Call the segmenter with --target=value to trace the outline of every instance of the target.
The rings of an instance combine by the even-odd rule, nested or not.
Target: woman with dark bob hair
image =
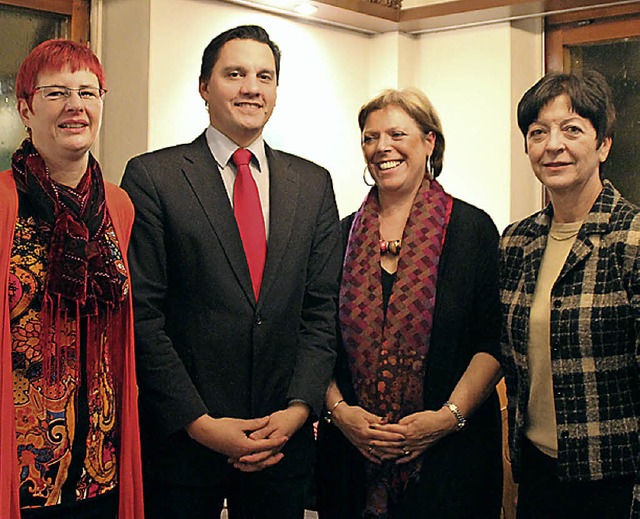
[[[87,46],[68,40],[49,40],[37,46],[22,63],[16,81],[19,114],[29,134],[12,158],[11,169],[0,173],[0,284],[2,288],[0,334],[0,518],[9,519],[143,519],[141,469],[130,286],[126,254],[135,211],[127,195],[118,187],[104,181],[99,165],[90,151],[100,129],[105,91],[105,75],[99,60]]]
[[[587,71],[580,74],[549,73],[525,93],[518,105],[518,121],[534,174],[546,188],[551,202],[543,210],[507,227],[501,241],[501,298],[503,310],[502,364],[507,382],[511,460],[515,478],[519,483],[517,519],[544,518],[616,519],[629,517],[634,483],[638,469],[640,409],[639,335],[640,331],[640,209],[625,200],[609,181],[601,179],[601,168],[612,146],[615,111],[607,81],[597,72]]]
[[[499,356],[498,233],[488,214],[447,194],[435,179],[442,171],[445,142],[439,117],[427,97],[419,89],[387,90],[362,106],[358,118],[366,167],[375,182],[359,210],[343,220],[344,257],[339,304],[340,346],[335,374],[326,396],[327,420],[319,426],[319,454],[317,488],[318,511],[321,519],[385,518],[406,519],[427,517],[431,519],[500,518],[502,482],[501,430],[495,385],[500,375]]]

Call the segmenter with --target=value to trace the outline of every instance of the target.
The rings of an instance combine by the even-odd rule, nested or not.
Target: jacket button
[[[257,326],[261,325],[263,321],[260,315],[256,315],[255,317],[255,321],[254,321]]]
[[[562,301],[559,299],[555,299],[553,303],[554,308],[560,308],[562,305]]]

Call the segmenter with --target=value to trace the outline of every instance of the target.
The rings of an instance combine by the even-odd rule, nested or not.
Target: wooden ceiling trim
[[[401,20],[411,20],[440,17],[481,12],[487,10],[501,8],[509,8],[513,6],[529,4],[541,4],[540,1],[533,2],[530,0],[456,0],[448,2],[404,9],[402,11]]]
[[[547,16],[559,20],[564,20],[569,16],[576,17],[571,19],[584,19],[585,10],[590,13],[589,8],[595,10],[604,7],[622,15],[640,9],[640,2],[636,0],[456,0],[425,6],[406,8],[400,10],[363,0],[316,0],[316,4],[337,10],[336,12],[328,11],[329,19],[340,18],[340,11],[356,13],[367,18],[376,18],[395,25],[395,29],[409,33],[416,33],[517,19]],[[388,27],[383,30],[395,30]],[[373,29],[374,34],[378,30]]]
[[[58,14],[71,16],[73,14],[74,6],[74,0],[2,0],[0,3],[3,4],[18,7],[51,12]]]
[[[359,13],[384,19],[396,22],[399,20],[399,10],[383,5],[374,3],[364,0],[318,0],[317,3],[331,6],[352,11]]]

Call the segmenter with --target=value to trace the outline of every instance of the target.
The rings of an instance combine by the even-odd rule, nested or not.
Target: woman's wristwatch
[[[460,431],[464,429],[467,423],[467,421],[463,414],[460,411],[457,405],[447,400],[441,407],[446,407],[451,411],[455,418],[457,422],[457,431]]]

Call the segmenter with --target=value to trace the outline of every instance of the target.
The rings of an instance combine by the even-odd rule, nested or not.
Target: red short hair
[[[106,80],[105,74],[99,60],[87,45],[64,39],[55,39],[45,41],[34,48],[21,65],[16,78],[16,95],[18,99],[25,99],[31,109],[31,99],[36,83],[39,74],[45,71],[58,71],[67,68],[72,72],[87,70],[95,74],[101,88],[105,88]]]

